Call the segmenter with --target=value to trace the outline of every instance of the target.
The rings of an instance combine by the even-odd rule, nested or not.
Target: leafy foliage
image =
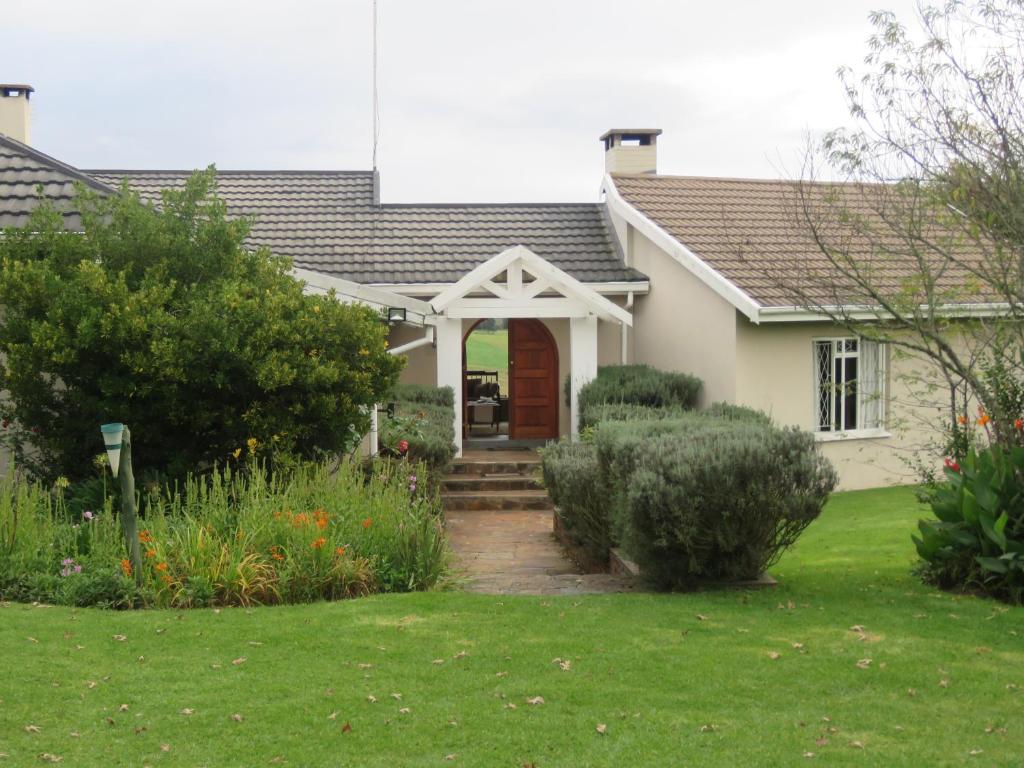
[[[303,602],[359,596],[373,592],[429,589],[440,584],[446,572],[448,552],[436,496],[422,492],[412,478],[425,471],[422,463],[376,461],[367,475],[360,463],[303,464],[282,476],[264,474],[252,460],[247,471],[217,470],[207,476],[188,478],[180,487],[154,491],[149,498],[138,536],[144,552],[141,589],[136,587],[109,498],[102,509],[70,522],[60,492],[47,490],[37,483],[11,477],[0,483],[0,598],[105,607],[243,605]]]
[[[10,392],[0,411],[19,459],[45,478],[86,476],[100,446],[97,425],[119,420],[134,427],[135,455],[140,465],[178,475],[223,459],[253,438],[261,445],[290,450],[305,458],[350,447],[368,427],[368,406],[380,401],[393,385],[402,362],[386,352],[386,328],[372,309],[339,303],[331,296],[307,296],[289,273],[289,261],[243,247],[249,224],[227,218],[225,206],[213,191],[214,170],[194,174],[182,191],[165,191],[160,208],[144,204],[126,188],[118,195],[102,197],[80,189],[76,203],[83,213],[84,233],[65,232],[59,213],[42,204],[24,229],[6,231],[0,242],[0,388]]]
[[[833,468],[818,452],[812,436],[799,430],[776,428],[766,413],[720,402],[701,412],[691,411],[700,383],[691,377],[666,374],[641,366],[602,369],[595,383],[587,384],[588,406],[583,410],[584,440],[578,444],[562,441],[542,451],[544,481],[565,529],[595,560],[606,561],[611,547],[622,546],[654,583],[664,588],[687,587],[699,582],[752,579],[776,561],[818,515],[837,480]]]
[[[597,444],[602,467],[609,467],[613,529],[648,578],[664,588],[686,587],[702,581],[729,581],[754,578],[775,562],[819,514],[837,480],[833,468],[818,452],[812,435],[793,428],[780,429],[754,422],[703,416],[674,422],[649,422],[660,434],[622,428],[634,425],[609,423],[598,428]],[[675,423],[673,430],[662,428]]]
[[[922,573],[927,580],[944,588],[975,588],[1015,603],[1024,602],[1024,448],[1017,446],[1005,449],[998,445],[981,451],[969,451],[960,464],[950,461],[945,469],[946,481],[934,487],[931,506],[936,519],[919,521],[920,537],[915,536],[914,541],[923,563]]]
[[[396,409],[394,418],[382,418],[379,423],[381,449],[385,454],[400,455],[406,452],[412,460],[425,462],[435,478],[448,470],[455,453],[455,446],[453,393],[450,387],[437,388],[414,385],[402,385],[396,389]],[[400,441],[408,443],[406,451],[399,450]]]

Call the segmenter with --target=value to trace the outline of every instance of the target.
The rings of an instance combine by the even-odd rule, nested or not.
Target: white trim
[[[672,235],[625,200],[616,188],[611,174],[605,176],[602,187],[609,209],[622,218],[666,253],[752,321],[758,323],[761,306],[749,295],[709,265]]]
[[[452,283],[375,283],[366,285],[379,288],[408,296],[436,296],[451,287]],[[648,293],[650,289],[650,284],[648,280],[640,281],[624,281],[600,283],[588,282],[581,282],[581,284],[601,295],[625,295],[632,292],[637,295],[643,295]]]
[[[813,432],[814,438],[817,442],[825,443],[832,442],[838,442],[848,440],[873,439],[882,439],[891,438],[893,434],[882,428],[876,428],[874,429],[860,429],[831,432]]]
[[[472,270],[457,282],[444,290],[430,302],[433,312],[451,317],[579,317],[591,314],[606,320],[632,325],[632,315],[608,299],[589,288],[564,271],[556,267],[524,246],[512,246]],[[522,280],[523,270],[544,283],[565,299],[527,296],[521,295],[529,288]],[[497,293],[488,287],[497,275],[507,273],[507,281],[500,298],[474,298],[469,295],[482,288]],[[550,314],[556,310],[561,314]]]
[[[415,349],[424,346],[436,344],[436,326],[427,326],[423,337],[399,346],[388,350],[388,354],[395,355],[404,354]]]
[[[399,307],[420,317],[420,323],[432,322],[433,310],[429,303],[387,290],[300,268],[294,268],[290,273],[297,279],[305,283],[308,293],[326,293],[333,290],[342,300],[347,299],[351,302],[362,303],[380,307]]]
[[[781,306],[777,307],[762,307],[759,312],[759,322],[835,322],[832,317],[825,313],[796,306]],[[949,318],[974,317],[997,317],[1006,314],[1010,308],[1009,304],[1002,302],[988,302],[990,303],[967,304],[962,303],[942,305],[935,310],[939,316]],[[863,306],[843,307],[836,305],[822,307],[827,312],[856,321],[883,321],[893,318],[889,313],[885,313]],[[928,307],[923,305],[918,309],[928,312]]]

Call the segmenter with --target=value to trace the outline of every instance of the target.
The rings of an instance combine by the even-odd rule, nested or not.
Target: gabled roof
[[[66,227],[73,230],[81,228],[81,218],[72,206],[76,182],[101,192],[110,193],[112,189],[78,170],[15,140],[0,134],[0,228],[24,226],[33,210],[38,206],[41,197],[47,199],[62,213]]]
[[[624,266],[599,204],[496,204],[374,205],[375,187],[373,172],[217,171],[217,188],[231,215],[248,216],[254,220],[248,243],[293,259],[294,266],[357,282],[377,284],[440,284],[457,282],[464,274],[510,246],[523,245],[582,282],[646,281],[642,274]],[[160,189],[182,187],[190,173],[181,171],[135,171],[95,170],[86,172],[96,179],[116,187],[123,178],[146,199],[158,200]]]
[[[891,229],[885,225],[879,211],[893,211],[900,203],[892,188],[882,185],[820,182],[803,184],[795,181],[713,178],[655,175],[615,175],[610,178],[619,197],[677,243],[697,263],[688,265],[705,271],[701,277],[754,320],[767,308],[801,306],[800,292],[822,306],[860,304],[864,299],[838,275],[800,218],[806,206],[821,213],[820,223],[832,243],[840,243],[864,270],[871,270],[873,282],[895,295],[908,279],[920,274],[919,266],[908,252],[909,244],[897,241]],[[871,238],[855,234],[834,219],[838,207],[864,219],[875,231]],[[947,268],[939,281],[939,289],[955,290],[968,278],[966,270]],[[933,230],[938,237],[950,237],[953,233]],[[979,296],[981,302],[991,298]]]

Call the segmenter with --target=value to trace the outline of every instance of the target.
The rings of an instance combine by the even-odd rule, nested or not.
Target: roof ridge
[[[613,179],[660,180],[683,180],[702,181],[735,182],[765,184],[804,184],[837,186],[871,186],[863,182],[848,181],[803,180],[799,179],[742,177],[672,174],[611,174]]]
[[[83,171],[71,166],[4,134],[0,133],[0,144],[14,150],[77,180],[96,190],[110,194],[117,193],[116,189],[93,178]]]
[[[373,171],[355,170],[314,170],[302,169],[296,170],[276,169],[270,170],[248,169],[223,169],[217,168],[215,172],[219,175],[295,175],[299,176],[308,175],[335,176],[372,176]],[[167,174],[191,174],[205,169],[191,169],[89,169],[82,172],[89,174],[122,175]]]

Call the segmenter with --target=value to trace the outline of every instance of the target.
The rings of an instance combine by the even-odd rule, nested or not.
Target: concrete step
[[[488,493],[519,490],[530,490],[537,489],[538,485],[532,476],[515,473],[508,474],[478,475],[472,474],[450,475],[441,482],[444,491],[479,491]]]
[[[530,490],[507,490],[490,492],[477,490],[457,491],[443,491],[441,495],[443,508],[448,511],[491,510],[552,510],[553,505],[546,491],[542,489]]]

